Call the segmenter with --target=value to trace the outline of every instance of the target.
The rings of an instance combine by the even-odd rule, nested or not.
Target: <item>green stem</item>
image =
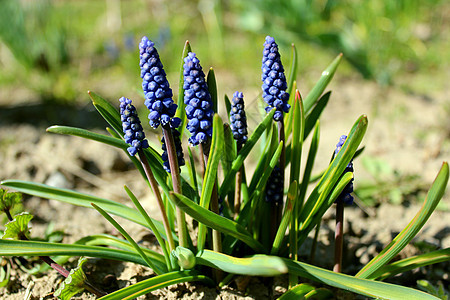
[[[165,228],[167,240],[169,244],[169,248],[172,252],[176,247],[174,240],[173,241],[172,231],[170,227],[165,207],[162,198],[161,194],[158,187],[158,184],[154,176],[150,166],[146,157],[142,150],[139,150],[138,154],[139,156],[145,172],[149,181],[151,187],[156,197],[157,201],[161,214],[164,228]]]
[[[166,144],[169,162],[171,172],[173,188],[174,192],[182,195],[181,181],[178,162],[174,140],[170,127],[163,127],[162,129],[164,137]],[[177,206],[176,211],[177,222],[180,246],[188,248],[186,218],[184,213]]]

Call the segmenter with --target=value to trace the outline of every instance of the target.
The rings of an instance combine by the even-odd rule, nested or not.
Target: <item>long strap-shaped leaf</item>
[[[115,202],[111,200],[90,195],[71,190],[53,187],[43,184],[18,180],[7,180],[0,183],[3,185],[12,188],[20,192],[31,195],[47,199],[51,199],[79,206],[92,208],[91,203],[99,205],[108,212],[144,226],[148,226],[146,221],[138,211],[127,206],[121,203]],[[161,222],[154,220],[152,220],[160,233],[164,238],[166,237],[164,228]],[[176,239],[176,235],[174,233],[174,239]]]
[[[120,115],[116,108],[112,105],[106,100],[92,91],[87,91],[92,101],[94,106],[97,110],[102,116],[120,136],[123,136],[121,120]]]
[[[445,248],[428,253],[406,258],[407,259],[400,260],[388,265],[386,265],[373,274],[372,274],[371,278],[379,280],[383,280],[394,275],[402,273],[414,269],[424,266],[447,261],[450,261],[450,248]]]
[[[140,296],[148,293],[171,285],[180,283],[185,282],[197,281],[201,281],[209,285],[214,285],[213,281],[209,277],[202,275],[195,271],[189,270],[183,271],[173,272],[150,278],[137,283],[114,292],[107,295],[99,299],[102,300],[122,300],[134,299]]]
[[[317,101],[329,83],[333,77],[342,58],[342,54],[339,54],[327,68],[323,71],[321,76],[313,88],[309,93],[304,100],[305,115],[308,115],[315,102]]]
[[[186,213],[199,222],[202,223],[211,228],[232,236],[242,241],[255,250],[259,252],[264,252],[264,247],[257,241],[250,234],[244,227],[233,221],[216,214],[196,204],[191,200],[181,194],[171,193],[171,200],[181,209]]]
[[[288,273],[288,269],[284,261],[280,257],[265,255],[254,255],[250,257],[243,258],[239,258],[209,250],[202,250],[196,256],[196,260],[197,264],[203,265],[222,270],[229,273],[235,274],[255,276],[276,276]]]
[[[449,170],[448,163],[444,162],[432,186],[429,191],[425,200],[421,208],[408,225],[375,257],[358,272],[355,276],[362,278],[373,278],[373,274],[396,256],[417,234],[426,222],[438,204],[444,193],[449,179]]]
[[[402,299],[415,300],[438,299],[438,298],[423,292],[414,289],[392,284],[364,279],[358,278],[340,273],[337,273],[324,269],[304,263],[287,259],[283,259],[290,272],[302,277],[321,282],[325,284],[359,294],[379,299]]]
[[[223,151],[223,124],[221,118],[215,113],[213,123],[213,135],[211,145],[210,154],[207,165],[205,173],[200,201],[200,206],[208,210],[214,185],[216,181],[218,171],[218,167]],[[200,224],[198,234],[198,248],[199,250],[203,249],[206,237],[206,228],[204,224]]]
[[[366,116],[362,115],[355,123],[350,132],[344,144],[338,154],[327,169],[319,182],[311,193],[300,214],[299,219],[302,224],[300,224],[300,228],[302,229],[309,225],[309,223],[314,216],[324,204],[324,202],[343,172],[345,168],[353,157],[367,129],[368,121]]]
[[[358,278],[340,273],[336,273],[331,271],[301,262],[275,256],[263,255],[256,255],[245,258],[237,258],[208,250],[197,253],[197,263],[199,264],[221,269],[227,272],[235,274],[255,276],[275,276],[287,273],[293,274],[318,282],[366,296],[382,299],[405,299],[413,300],[439,299],[435,297],[420,291],[398,285]]]
[[[254,146],[268,126],[272,123],[273,116],[275,112],[274,108],[270,113],[268,113],[262,122],[258,126],[240,151],[237,157],[232,164],[231,169],[223,181],[221,187],[220,185],[219,194],[222,198],[225,196],[233,182],[235,175],[242,165],[245,159]]]
[[[143,265],[147,264],[139,255],[139,254],[124,250],[120,250],[97,246],[91,246],[75,244],[66,244],[42,242],[30,241],[0,240],[0,256],[53,256],[57,255],[78,256],[86,256],[132,262]],[[162,269],[166,268],[165,263],[155,259],[154,263]]]

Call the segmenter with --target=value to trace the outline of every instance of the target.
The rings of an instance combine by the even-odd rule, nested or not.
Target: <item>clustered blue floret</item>
[[[185,165],[184,155],[181,142],[180,136],[180,132],[177,130],[173,128],[171,128],[172,134],[174,141],[176,152],[179,167]],[[169,161],[168,156],[167,148],[164,137],[162,137],[161,142],[162,142],[162,146],[163,154],[162,153],[163,165],[164,169],[169,173],[171,173]]]
[[[287,86],[286,78],[284,73],[284,69],[282,64],[278,47],[273,37],[267,36],[265,40],[263,53],[262,66],[262,82],[263,98],[267,105],[266,112],[270,112],[273,108],[277,108],[274,117],[274,121],[281,121],[283,118],[283,112],[288,113],[291,106],[287,103],[289,99],[289,93],[286,92]]]
[[[266,185],[265,200],[267,202],[275,203],[279,204],[282,203],[283,199],[283,174],[279,166],[275,166],[271,174],[270,175]]]
[[[141,78],[143,79],[142,86],[145,96],[145,104],[150,111],[148,116],[150,126],[156,129],[160,124],[164,127],[170,126],[172,128],[177,128],[181,123],[181,118],[174,118],[177,107],[172,98],[173,94],[168,81],[167,80],[165,71],[153,42],[144,36],[139,44],[140,54],[140,58]]]
[[[233,96],[231,103],[230,120],[230,125],[234,138],[240,146],[246,142],[248,138],[246,115],[244,108],[244,104],[243,93],[236,91]]]
[[[145,135],[135,108],[132,104],[131,100],[122,96],[119,100],[120,102],[120,112],[124,135],[125,142],[131,146],[127,148],[130,155],[134,156],[140,149],[149,147],[148,141],[145,139]]]
[[[340,195],[336,201],[342,201],[346,204],[348,205],[352,205],[354,200],[352,195],[351,194],[353,191],[353,177],[350,182],[346,185]],[[339,141],[336,146],[336,148],[334,153],[335,157],[341,149],[347,138],[347,136],[346,135],[342,135],[339,140]],[[344,171],[344,173],[348,172],[352,172],[354,171],[353,167],[353,163],[351,160],[348,165],[346,167]]]
[[[198,59],[195,53],[190,52],[184,59],[183,73],[184,77],[184,83],[183,87],[184,91],[184,99],[186,115],[188,119],[187,130],[192,134],[188,141],[194,146],[200,143],[206,143],[212,135],[213,104],[211,98],[205,78],[205,75]]]

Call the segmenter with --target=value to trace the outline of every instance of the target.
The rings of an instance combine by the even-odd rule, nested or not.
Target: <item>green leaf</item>
[[[207,84],[208,88],[211,98],[211,100],[213,104],[213,110],[216,115],[218,112],[218,96],[217,87],[214,69],[211,67],[207,75]]]
[[[320,125],[319,121],[317,121],[311,141],[307,159],[306,164],[303,175],[299,193],[299,201],[298,210],[301,211],[305,197],[307,188],[309,184],[312,170],[316,156],[318,148],[320,136]]]
[[[127,251],[127,252],[134,253],[134,247],[126,240],[113,236],[106,234],[98,234],[96,235],[92,235],[84,237],[73,243],[78,245],[97,246],[107,246],[116,248]],[[160,269],[163,269],[165,260],[164,256],[156,252],[145,247],[140,247],[143,252],[145,252],[146,256],[150,258]]]
[[[295,286],[290,289],[280,297],[279,296],[278,300],[295,300],[304,299],[307,294],[315,289],[315,287],[311,285],[303,283],[302,283]]]
[[[291,112],[293,115],[293,126],[291,148],[291,157],[290,182],[296,181],[299,182],[300,169],[301,163],[301,156],[302,152],[303,140],[305,125],[305,118],[302,101],[297,90],[293,108],[293,112]]]
[[[91,246],[75,244],[66,244],[42,242],[30,241],[0,240],[0,256],[53,256],[57,255],[76,256],[86,256],[132,262],[143,265],[146,265],[145,261],[136,253],[133,253],[129,251],[114,249],[96,246]],[[165,266],[163,262],[161,266]]]
[[[147,226],[147,223],[140,213],[136,210],[129,207],[121,203],[115,202],[111,200],[102,198],[66,189],[57,188],[42,184],[18,180],[8,180],[0,182],[1,184],[15,189],[23,193],[47,199],[51,199],[84,207],[92,208],[90,203],[101,205],[107,212],[124,218],[141,225]],[[161,222],[154,220],[153,221],[159,232],[165,237],[164,228]],[[174,233],[174,239],[176,239],[176,235]]]
[[[214,186],[216,182],[218,170],[218,166],[223,153],[223,124],[221,118],[215,113],[213,121],[213,133],[210,151],[210,156],[209,156],[203,182],[202,191],[200,201],[200,206],[205,209],[208,210]],[[203,249],[206,237],[206,228],[203,224],[199,224],[197,245],[198,249]]]
[[[329,290],[325,288],[318,288],[311,291],[305,295],[305,299],[321,300],[334,299],[335,297],[333,293]]]
[[[254,255],[244,258],[238,258],[221,253],[208,250],[204,250],[197,253],[197,264],[204,265],[230,273],[235,274],[255,276],[276,276],[286,274],[288,270],[283,260],[276,256],[260,255]]]
[[[166,245],[160,233],[149,216],[136,197],[127,186],[124,186],[124,188],[129,197],[146,221],[148,226],[153,232],[164,254],[164,256],[166,260],[166,264],[169,270],[171,268],[170,259],[169,253],[168,253]],[[170,241],[169,246],[171,242],[173,243],[173,241]]]
[[[99,299],[102,300],[129,300],[134,299],[140,296],[165,287],[183,282],[200,281],[208,285],[213,286],[214,284],[212,280],[208,277],[200,274],[195,271],[190,270],[186,271],[172,272],[147,279],[109,294]]]
[[[403,273],[410,270],[429,265],[446,261],[450,261],[450,248],[446,248],[415,256],[409,257],[405,259],[400,260],[388,265],[386,265],[376,271],[371,277],[372,278],[378,280],[383,280],[389,277],[391,277],[397,274]]]
[[[10,280],[11,270],[11,264],[8,262],[7,261],[4,265],[3,262],[3,258],[0,258],[0,288],[7,286]]]
[[[328,103],[329,99],[331,95],[331,91],[328,92],[321,96],[317,103],[309,114],[306,116],[304,134],[304,139],[306,139],[309,135],[313,128],[314,128],[322,113]]]
[[[294,86],[294,82],[296,78],[297,71],[298,65],[298,59],[297,50],[294,44],[292,44],[291,49],[292,49],[291,54],[291,62],[290,67],[287,78],[288,78],[287,92],[291,95],[294,91],[293,86]]]
[[[392,284],[364,279],[358,278],[340,273],[337,273],[301,262],[282,258],[289,270],[289,273],[331,286],[359,294],[379,299],[404,299],[415,300],[438,299],[438,298],[414,289]]]
[[[69,300],[75,295],[83,291],[84,289],[84,284],[87,278],[82,269],[83,264],[88,260],[85,258],[80,258],[78,262],[78,266],[74,269],[71,270],[69,275],[55,292],[54,295],[60,299],[65,300]]]
[[[182,195],[173,193],[171,195],[171,200],[182,210],[200,223],[202,223],[207,226],[211,228],[224,233],[232,236],[242,241],[255,250],[260,252],[264,251],[263,247],[258,241],[254,240],[250,233],[243,227],[237,223],[214,213],[194,203],[194,202]]]
[[[347,171],[339,180],[332,192],[330,196],[326,197],[326,199],[322,201],[323,193],[317,202],[321,202],[323,204],[315,211],[317,212],[313,215],[303,223],[299,232],[299,244],[303,243],[307,236],[310,231],[318,224],[319,224],[322,218],[326,211],[330,208],[353,177],[353,173]]]
[[[181,59],[180,72],[179,84],[178,97],[177,103],[178,107],[175,116],[181,119],[182,120],[181,124],[183,125],[178,129],[180,132],[180,136],[183,137],[184,129],[185,129],[187,120],[185,111],[184,96],[184,88],[183,90],[184,82],[184,74],[183,76],[184,68],[184,58],[187,57],[188,53],[191,52],[191,49],[189,41],[186,41],[183,50]]]
[[[8,192],[7,190],[1,189],[0,190],[0,211],[8,211],[12,209],[16,204],[20,204],[22,200],[22,196],[20,193],[14,192]]]
[[[120,114],[116,108],[107,101],[92,91],[87,91],[92,101],[94,106],[101,115],[111,126],[120,136],[123,136],[122,125],[121,121]]]
[[[239,153],[235,160],[233,161],[232,166],[230,171],[225,178],[222,183],[219,190],[219,194],[222,198],[227,194],[228,190],[232,184],[236,173],[241,167],[245,159],[261,136],[266,129],[272,122],[273,116],[275,112],[274,108],[270,113],[269,112],[261,123],[260,123]]]
[[[46,129],[47,132],[68,135],[76,136],[92,140],[106,144],[115,147],[125,150],[130,146],[123,140],[118,138],[92,132],[84,129],[66,126],[62,126],[56,125],[57,126],[52,126]]]
[[[231,106],[232,106],[229,98],[226,93],[224,96],[224,101],[227,113],[227,116],[229,116],[231,111]]]
[[[284,210],[282,218],[275,238],[273,244],[272,249],[270,255],[277,255],[280,248],[281,243],[286,233],[287,228],[290,223],[295,201],[297,197],[297,182],[294,180],[290,185],[289,190],[287,196],[287,201]]]
[[[3,236],[0,238],[5,239],[22,239],[29,236],[29,228],[28,224],[34,216],[26,212],[24,212],[14,216],[13,220],[5,224],[5,230]]]
[[[367,128],[368,121],[366,116],[362,115],[355,123],[350,132],[346,141],[337,155],[333,160],[327,169],[319,182],[311,193],[302,210],[299,216],[300,224],[300,230],[304,229],[323,205],[329,194],[343,173],[345,168],[353,157],[362,139]]]
[[[374,273],[385,265],[397,255],[417,234],[429,218],[444,194],[449,178],[449,170],[448,163],[444,162],[433,184],[430,189],[424,202],[421,208],[408,225],[375,257],[358,272],[355,276],[362,278],[366,278],[373,279]]]
[[[142,250],[127,232],[105,211],[100,207],[96,205],[93,203],[90,204],[106,219],[122,234],[133,247],[135,251],[139,253],[139,254],[146,263],[148,267],[150,267],[155,273],[159,275],[165,272],[159,269],[153,264],[152,260],[149,259]]]
[[[274,123],[271,128],[271,132],[269,133],[270,139],[266,142],[263,150],[254,172],[248,189],[251,195],[255,190],[257,185],[263,176],[263,175],[268,163],[270,162],[271,157],[276,150],[279,144],[278,141],[278,137],[276,127]]]
[[[327,68],[323,71],[321,76],[313,88],[309,93],[304,100],[304,104],[305,114],[308,115],[311,109],[323,92],[333,77],[336,71],[338,66],[342,59],[342,54],[339,54]]]
[[[232,163],[236,157],[236,148],[235,143],[230,126],[226,123],[224,124],[223,125],[223,142],[224,140],[223,147],[223,155],[221,161],[222,169],[223,167],[224,177],[228,173],[231,168]]]

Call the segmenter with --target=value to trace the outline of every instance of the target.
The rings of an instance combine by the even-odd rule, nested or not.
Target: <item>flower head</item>
[[[172,98],[173,94],[168,81],[167,80],[165,71],[153,42],[144,36],[139,44],[140,54],[140,58],[141,78],[143,79],[142,86],[145,96],[145,104],[150,111],[148,116],[150,125],[156,129],[160,124],[165,127],[177,128],[182,121],[178,118],[174,118],[177,107]]]
[[[265,200],[268,202],[282,203],[283,199],[283,175],[281,169],[277,166],[275,166],[266,184]]]
[[[124,135],[125,142],[131,146],[127,148],[130,155],[134,156],[140,149],[149,147],[148,142],[145,138],[145,135],[135,108],[132,104],[132,101],[127,98],[123,97],[119,99],[120,103],[120,112]]]
[[[248,137],[246,117],[244,106],[243,93],[236,91],[233,96],[231,106],[232,104],[230,115],[230,125],[234,138],[240,146],[247,141]]]
[[[273,37],[267,36],[265,40],[262,63],[262,82],[263,98],[267,105],[266,110],[268,112],[274,108],[277,108],[274,117],[274,121],[281,121],[283,117],[283,112],[288,113],[291,106],[287,103],[289,99],[289,93],[286,92],[287,84],[283,66],[280,58],[280,54],[278,50],[278,46]]]
[[[180,133],[177,129],[171,128],[172,134],[174,141],[176,152],[179,167],[185,165],[184,155],[180,138]],[[162,144],[162,150],[164,151],[162,155],[164,169],[169,173],[171,173],[166,143],[164,138],[163,136],[161,140]]]
[[[353,191],[353,177],[350,182],[346,185],[336,201],[342,201],[346,204],[348,205],[352,205],[353,203],[353,197],[351,194]],[[334,153],[335,157],[341,149],[347,138],[347,136],[346,135],[342,135],[339,140],[339,141],[336,146],[336,148]],[[345,169],[344,173],[348,172],[352,172],[354,171],[353,167],[353,163],[351,160]]]
[[[193,145],[197,145],[200,143],[205,143],[212,135],[213,105],[206,81],[205,80],[205,75],[198,59],[195,53],[190,52],[184,59],[183,73],[184,77],[184,99],[186,114],[188,119],[187,128],[191,135],[189,142]]]

